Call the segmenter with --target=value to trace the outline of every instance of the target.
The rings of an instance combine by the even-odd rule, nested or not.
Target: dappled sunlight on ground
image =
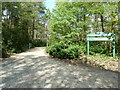
[[[5,60],[3,60],[1,64],[2,66],[0,74],[0,77],[2,77],[2,82],[0,85],[0,87],[15,88],[62,88],[60,87],[69,88],[110,88],[108,87],[117,88],[118,86],[118,73],[102,70],[98,69],[83,65],[82,64],[78,66],[72,65],[47,56],[47,55],[44,51],[45,48],[41,48],[37,47],[37,48],[32,49],[27,52],[24,52],[13,56]]]

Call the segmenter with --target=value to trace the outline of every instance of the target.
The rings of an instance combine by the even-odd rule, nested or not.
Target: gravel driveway
[[[56,59],[50,57],[44,52],[45,48],[43,47],[36,47],[36,48],[28,50],[27,52],[24,52],[10,57],[10,58],[3,60],[0,61],[1,62],[0,73],[1,80],[0,81],[1,82],[0,85],[1,88],[118,88],[118,73],[113,72],[104,70],[100,70],[100,69],[87,66],[82,64],[80,65],[75,66],[68,63],[62,62]]]

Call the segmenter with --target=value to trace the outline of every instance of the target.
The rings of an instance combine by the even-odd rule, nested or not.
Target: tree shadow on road
[[[1,66],[2,64],[2,71],[0,75],[2,78],[2,83],[0,86],[3,88],[118,88],[118,73],[111,72],[109,71],[101,70],[83,65],[75,66],[68,63],[62,62],[56,59],[48,57],[49,56],[44,56],[26,55],[20,55],[20,56],[8,58],[8,59],[2,61]]]

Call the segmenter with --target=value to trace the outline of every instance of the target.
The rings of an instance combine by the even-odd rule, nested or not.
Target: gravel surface
[[[26,52],[25,52],[12,56],[9,58],[0,61],[1,62],[0,73],[1,80],[0,81],[1,82],[0,85],[1,88],[118,88],[118,73],[110,71],[103,70],[96,68],[95,68],[81,64],[82,65],[73,65],[68,63],[62,62],[56,59],[50,57],[44,52],[45,48],[43,47],[38,47],[31,49]]]

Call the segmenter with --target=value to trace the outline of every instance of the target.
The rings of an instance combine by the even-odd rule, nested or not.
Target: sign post
[[[97,32],[89,34],[87,36],[87,55],[89,55],[90,40],[91,41],[112,41],[113,53],[113,57],[115,57],[115,34],[111,33],[103,32]]]

